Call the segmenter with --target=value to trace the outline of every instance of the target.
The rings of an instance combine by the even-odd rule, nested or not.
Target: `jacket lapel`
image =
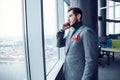
[[[69,35],[67,40],[68,42],[67,41],[65,52],[67,56],[67,54],[70,48],[72,43],[73,43],[72,36],[75,35],[79,35],[83,29],[84,27],[85,26],[81,26],[75,33],[73,33],[74,31],[69,33],[71,34]]]

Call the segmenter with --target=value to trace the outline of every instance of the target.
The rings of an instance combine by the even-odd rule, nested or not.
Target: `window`
[[[108,23],[108,34],[114,34],[114,23]]]
[[[56,4],[56,0],[51,0],[53,1],[49,0],[43,0],[43,14],[44,18],[43,16],[44,20],[43,18],[44,22],[44,35],[45,49],[45,56],[46,66],[46,70],[47,74],[46,72],[47,75],[53,67],[54,67],[57,62],[59,58],[58,49],[56,46],[56,40],[57,26],[57,13]]]
[[[29,59],[28,59],[30,70],[30,75],[27,76],[30,76],[30,80],[55,80],[55,78],[57,75],[63,63],[63,60],[62,60],[61,59],[61,54],[57,54],[61,51],[56,47],[56,34],[58,27],[59,22],[56,21],[61,21],[62,23],[62,20],[60,20],[56,19],[59,18],[58,14],[58,4],[60,7],[63,5],[63,1],[62,0],[54,0],[51,3],[51,0],[25,0],[25,15],[26,33],[27,39],[28,53]],[[60,14],[60,18],[63,19],[63,14],[60,13],[63,12],[63,8],[59,8],[62,10],[59,13]],[[58,1],[59,1],[59,5],[58,2]],[[62,58],[63,59],[63,56]]]
[[[120,4],[117,2],[109,1],[108,4],[109,2],[108,8],[106,8],[108,11],[107,16],[108,14],[107,19],[117,20],[120,20],[119,10],[120,8]],[[107,34],[116,34],[120,32],[120,30],[119,25],[120,27],[119,23],[111,22],[106,23],[108,24],[107,29]]]
[[[109,6],[113,6],[114,2],[109,0],[108,3]]]
[[[106,31],[107,35],[110,34],[114,34],[115,30],[114,32],[114,23],[112,22],[113,23],[108,22],[107,25],[108,25],[106,29],[107,29],[107,33]],[[108,14],[106,15],[108,15],[107,19],[112,19],[113,21],[114,17],[114,7],[110,7],[106,8],[108,9]],[[114,3],[110,1],[109,1],[110,4]],[[113,6],[113,5],[112,4],[112,6]]]
[[[67,17],[68,11],[68,5],[64,0],[64,18],[65,22],[67,22],[68,16]],[[65,36],[68,34],[69,30],[66,30],[65,32]]]
[[[108,18],[109,19],[114,19],[113,7],[112,7],[108,8],[109,13],[108,11],[109,14],[107,15],[109,15]]]
[[[116,23],[115,26],[115,34],[120,34],[120,23]]]
[[[120,11],[120,6],[116,6],[115,9],[115,18],[119,19],[120,21],[120,13],[119,9]]]
[[[0,0],[0,80],[27,80],[26,64],[25,61],[26,61],[25,56],[24,42],[23,29],[23,17],[22,12],[23,14],[22,4],[22,0]]]
[[[68,5],[64,0],[64,17],[66,22],[68,18],[67,19],[68,15],[67,17],[68,9]]]

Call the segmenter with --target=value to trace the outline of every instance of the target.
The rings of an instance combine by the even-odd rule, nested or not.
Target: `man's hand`
[[[63,23],[62,27],[62,31],[63,29],[64,31],[69,28],[70,28],[70,24],[68,22],[64,22],[66,23]]]

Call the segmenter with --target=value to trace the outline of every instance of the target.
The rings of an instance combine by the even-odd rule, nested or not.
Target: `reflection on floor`
[[[111,57],[110,64],[111,65],[107,65],[107,57],[102,58],[101,60],[101,64],[99,66],[99,80],[120,80],[120,53],[115,53],[115,60],[113,61]]]

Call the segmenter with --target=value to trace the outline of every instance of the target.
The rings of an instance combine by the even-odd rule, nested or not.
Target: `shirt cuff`
[[[64,32],[64,30],[60,29],[60,32]]]

